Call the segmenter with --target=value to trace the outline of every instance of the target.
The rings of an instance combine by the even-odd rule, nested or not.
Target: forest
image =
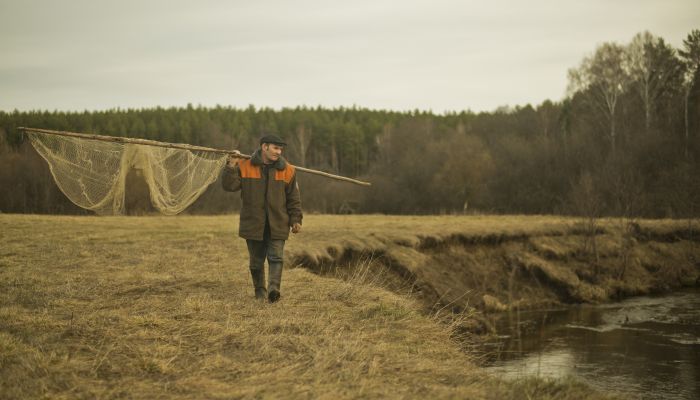
[[[288,140],[285,155],[292,164],[371,181],[372,187],[362,187],[310,175],[299,175],[305,212],[333,213],[440,214],[464,213],[517,214],[554,214],[659,218],[692,218],[700,214],[700,29],[689,32],[680,48],[674,48],[665,39],[648,32],[637,33],[628,43],[602,42],[568,71],[568,87],[564,99],[534,105],[504,106],[490,112],[455,111],[438,114],[427,110],[401,111],[367,109],[358,106],[334,108],[300,106],[295,108],[273,109],[251,105],[244,109],[224,105],[72,111],[0,111],[0,213],[78,214],[89,213],[72,204],[58,189],[44,160],[35,151],[17,127],[27,127],[133,137],[238,150],[247,154],[255,150],[260,136],[271,131]],[[215,183],[185,213],[212,214],[236,212],[241,203],[237,195],[225,192]],[[153,213],[138,175],[129,176],[127,210],[131,214]]]

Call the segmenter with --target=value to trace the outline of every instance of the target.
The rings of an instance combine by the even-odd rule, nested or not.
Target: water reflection
[[[694,290],[661,297],[641,297],[610,305],[572,307],[567,309],[532,312],[513,312],[499,316],[494,322],[501,337],[491,344],[486,364],[489,371],[510,379],[532,375],[555,378],[571,375],[600,389],[625,393],[643,398],[700,399],[700,291]]]

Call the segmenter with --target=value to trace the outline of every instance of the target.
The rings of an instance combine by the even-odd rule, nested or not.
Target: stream
[[[488,343],[484,364],[487,371],[506,379],[514,379],[532,376],[548,378],[572,377],[602,391],[615,392],[635,398],[652,399],[700,399],[700,290],[693,289],[662,296],[637,297],[611,304],[573,306],[563,309],[505,313],[496,317],[495,324],[498,335],[494,341]]]

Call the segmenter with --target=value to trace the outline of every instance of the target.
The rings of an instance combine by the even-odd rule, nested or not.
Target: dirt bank
[[[634,221],[614,219],[598,221],[594,229],[586,229],[577,219],[514,216],[510,217],[408,217],[401,221],[379,223],[370,217],[363,217],[364,224],[349,226],[344,230],[336,226],[347,226],[342,219],[325,235],[326,248],[295,248],[291,253],[291,263],[323,275],[352,276],[359,273],[374,276],[375,282],[394,291],[414,293],[429,309],[447,307],[457,312],[472,308],[484,311],[502,311],[512,308],[528,309],[567,303],[588,303],[607,302],[630,296],[664,292],[700,283],[700,232],[686,221]]]

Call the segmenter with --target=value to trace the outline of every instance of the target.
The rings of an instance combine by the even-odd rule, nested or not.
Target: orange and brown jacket
[[[239,236],[246,239],[263,240],[266,216],[269,222],[271,239],[288,240],[290,228],[294,223],[301,223],[303,218],[301,206],[301,200],[294,167],[281,157],[267,168],[268,172],[267,180],[263,175],[263,162],[259,149],[249,159],[240,161],[236,167],[231,168],[227,165],[224,169],[222,175],[222,185],[224,190],[233,192],[241,190],[242,206],[240,213]]]

